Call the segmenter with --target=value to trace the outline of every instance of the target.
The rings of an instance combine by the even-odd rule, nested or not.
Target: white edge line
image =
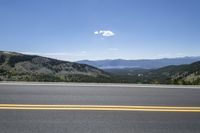
[[[200,86],[196,85],[197,86],[185,85],[163,85],[147,84],[128,84],[112,83],[114,84],[110,83],[77,83],[67,82],[69,83],[65,82],[55,82],[57,83],[53,82],[0,82],[0,85],[23,85],[40,86],[73,86],[88,87],[86,86],[90,87],[94,86],[95,87],[99,87],[97,86],[102,87],[133,87],[150,88],[189,88],[200,89]]]

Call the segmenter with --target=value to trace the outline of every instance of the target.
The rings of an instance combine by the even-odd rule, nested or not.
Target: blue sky
[[[145,59],[188,56],[200,56],[200,0],[0,0],[0,50],[21,52],[29,54],[38,54],[44,56],[73,61],[85,59],[97,60],[98,59]]]

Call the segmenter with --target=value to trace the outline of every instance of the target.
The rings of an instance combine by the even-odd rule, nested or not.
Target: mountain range
[[[132,60],[125,60],[121,59],[111,60],[95,60],[97,61],[85,60],[77,61],[77,63],[85,64],[93,66],[101,69],[120,68],[135,68],[152,69],[159,68],[171,65],[175,65],[190,64],[197,61],[200,61],[200,57],[182,57],[178,58],[172,58],[154,59],[150,59]]]
[[[163,59],[153,60],[151,64],[149,59],[147,64],[154,68],[147,67],[149,69],[140,67],[128,68],[100,69],[89,65],[76,63],[72,62],[58,60],[50,58],[43,57],[35,55],[28,55],[14,52],[10,52],[0,51],[0,81],[37,81],[42,82],[46,81],[57,82],[98,82],[103,83],[101,82],[114,83],[134,83],[157,84],[173,84],[200,85],[200,61],[197,61],[198,57],[190,57],[171,59]],[[167,64],[166,61],[172,63],[177,64],[184,63],[181,65],[172,65],[161,67],[161,64]],[[157,66],[153,63],[160,62],[160,66]],[[195,60],[196,62],[190,63]],[[163,61],[166,63],[161,63]],[[178,62],[172,62],[177,61]],[[191,64],[185,64],[189,63]]]

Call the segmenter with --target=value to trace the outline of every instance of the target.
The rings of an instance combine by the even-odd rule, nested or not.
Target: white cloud
[[[115,33],[109,30],[98,30],[100,31],[95,31],[94,34],[97,35],[101,35],[105,37],[110,37],[115,35]]]
[[[95,31],[94,34],[97,35],[100,33],[97,31]]]

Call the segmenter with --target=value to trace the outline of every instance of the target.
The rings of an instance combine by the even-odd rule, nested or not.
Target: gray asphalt
[[[45,133],[200,133],[200,113],[163,112],[138,112],[116,111],[46,111],[4,110],[0,110],[0,133],[34,133],[38,132]],[[200,88],[177,88],[169,87],[171,88],[163,87],[126,87],[120,86],[116,87],[108,86],[73,86],[39,85],[35,86],[31,85],[6,85],[0,84],[0,103],[5,104],[5,103],[12,104],[16,103],[21,104],[70,104],[89,105],[87,104],[96,105],[138,105],[145,106],[143,105],[182,106],[200,106]]]
[[[72,86],[40,85],[0,85],[0,103],[6,103],[39,104],[81,104],[86,105],[84,104],[99,105],[162,105],[167,106],[165,105],[174,106],[200,106],[200,88],[175,88],[143,87],[138,87],[104,86]]]

